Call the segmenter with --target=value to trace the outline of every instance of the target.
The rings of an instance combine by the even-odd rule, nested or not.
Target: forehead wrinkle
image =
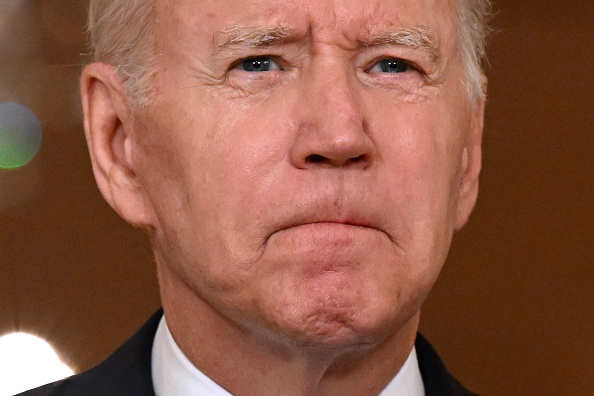
[[[440,56],[438,40],[431,30],[431,29],[425,26],[413,26],[391,30],[372,36],[368,39],[363,40],[359,40],[359,44],[366,46],[389,45],[398,45],[418,49],[425,51],[433,62],[439,62]]]

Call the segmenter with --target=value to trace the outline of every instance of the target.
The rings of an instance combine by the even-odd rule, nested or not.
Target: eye
[[[271,56],[258,56],[245,59],[236,64],[236,68],[248,72],[266,72],[276,70],[282,70],[276,61],[273,60]]]
[[[370,73],[404,73],[414,69],[409,62],[402,59],[396,58],[387,58],[379,61],[372,66],[368,71]]]

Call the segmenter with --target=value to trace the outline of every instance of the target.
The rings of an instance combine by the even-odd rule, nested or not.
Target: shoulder
[[[151,371],[151,359],[153,339],[159,322],[162,316],[161,310],[148,320],[140,330],[111,356],[99,365],[89,370],[57,382],[40,387],[23,393],[17,396],[128,396],[132,395],[147,396],[154,396]]]

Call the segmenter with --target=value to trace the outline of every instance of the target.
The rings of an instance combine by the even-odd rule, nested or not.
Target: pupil
[[[408,66],[406,62],[402,60],[397,60],[391,59],[393,60],[386,60],[381,63],[381,68],[383,72],[392,73],[402,73],[407,71],[408,70]]]
[[[270,60],[263,58],[252,58],[254,59],[249,59],[243,62],[243,66],[244,70],[249,71],[257,72],[262,71],[268,71],[270,68]]]

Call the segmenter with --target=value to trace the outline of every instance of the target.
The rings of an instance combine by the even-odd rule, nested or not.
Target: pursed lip
[[[305,221],[304,220],[288,222],[279,227],[273,232],[268,235],[265,244],[266,246],[275,235],[279,235],[292,230],[298,230],[299,228],[312,227],[312,232],[318,224],[321,230],[324,226],[332,227],[334,226],[338,227],[340,226],[364,229],[384,235],[396,248],[400,249],[402,248],[399,242],[390,233],[378,226],[373,222],[362,219],[350,220],[340,220],[323,218],[321,219],[312,219]]]
[[[320,227],[327,226],[339,226],[364,228],[384,233],[391,239],[392,239],[389,234],[379,227],[372,221],[366,218],[354,216],[341,218],[335,217],[312,216],[310,217],[303,216],[302,218],[296,218],[289,221],[285,222],[278,226],[274,232],[270,234],[268,238],[277,233],[302,227],[319,225]]]
[[[394,244],[399,247],[397,239],[391,234],[388,219],[382,206],[379,207],[372,202],[362,202],[353,198],[339,200],[335,198],[326,200],[318,197],[308,199],[297,200],[282,205],[280,211],[276,210],[270,214],[277,220],[265,222],[270,226],[264,236],[266,243],[277,234],[297,229],[304,226],[335,227],[352,227],[356,233],[355,227],[382,234]],[[275,211],[278,216],[273,216]]]
[[[297,227],[311,225],[325,225],[323,224],[333,225],[331,224],[340,225],[358,227],[376,229],[370,222],[364,221],[347,221],[333,220],[329,220],[323,219],[325,220],[318,220],[303,222],[297,222],[289,225],[280,229],[280,230],[284,230]]]

